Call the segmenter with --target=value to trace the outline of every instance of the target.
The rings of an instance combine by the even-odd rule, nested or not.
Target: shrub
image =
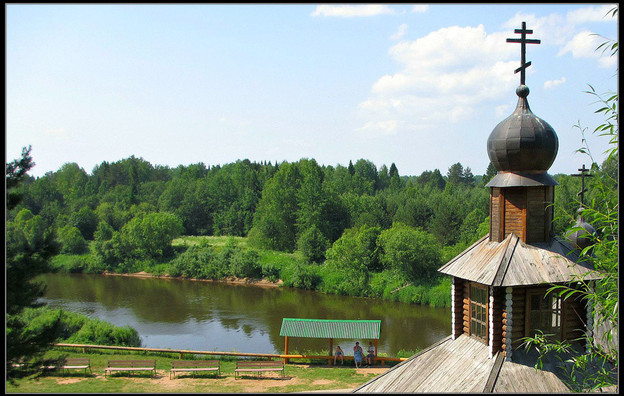
[[[259,263],[259,255],[257,251],[252,249],[244,250],[238,248],[232,255],[229,265],[231,274],[239,278],[248,277],[257,278],[262,276],[262,269]]]
[[[124,346],[132,346],[137,347],[141,346],[141,341],[138,333],[135,329],[128,326],[119,327],[107,322],[97,319],[91,319],[87,316],[72,312],[59,309],[55,309],[45,306],[40,308],[25,310],[22,315],[23,320],[28,323],[27,331],[35,334],[50,323],[60,320],[61,324],[59,332],[57,336],[56,342]]]
[[[67,339],[68,343],[90,344],[103,345],[132,346],[140,346],[141,342],[137,331],[129,326],[119,327],[115,326],[110,323],[96,319],[91,319],[84,324],[77,332]]]
[[[435,307],[451,307],[451,277],[443,277],[440,282],[440,283],[434,286],[429,289],[429,297],[427,302],[430,306]]]
[[[103,273],[106,269],[106,264],[100,260],[98,256],[96,254],[92,254],[90,255],[89,255],[87,260],[85,260],[85,266],[84,272],[91,273]]]
[[[315,224],[301,234],[297,242],[298,249],[299,249],[307,260],[312,263],[321,263],[325,258],[325,253],[330,245],[329,241],[318,228]]]
[[[334,262],[327,262],[318,269],[322,275],[322,282],[319,287],[319,290],[326,293],[355,296],[368,296],[370,293],[369,278],[370,274],[366,271],[351,267],[345,267],[339,266]]]
[[[216,255],[213,247],[205,244],[192,246],[171,262],[169,273],[172,276],[181,276],[187,278],[203,278],[218,279],[226,276],[229,272],[228,266],[224,264]]]
[[[321,278],[317,272],[317,265],[310,265],[299,262],[293,262],[282,269],[282,279],[285,285],[291,287],[312,290],[316,290],[321,281]]]
[[[263,263],[261,266],[262,273],[262,277],[267,279],[272,282],[275,282],[279,280],[280,276],[280,272],[278,267],[271,263]]]
[[[55,256],[51,258],[50,263],[51,267],[56,270],[61,272],[72,273],[76,273],[85,272],[89,265],[89,262],[93,260],[92,254],[88,254],[74,255],[62,254]]]
[[[61,252],[63,253],[80,254],[86,252],[88,249],[88,244],[78,228],[74,226],[69,225],[59,229],[58,234],[61,244]]]
[[[398,289],[406,285],[409,282],[402,276],[393,271],[385,270],[381,272],[372,274],[369,282],[370,286],[370,296],[372,297],[381,298],[394,301],[397,301],[399,296],[397,293]]]

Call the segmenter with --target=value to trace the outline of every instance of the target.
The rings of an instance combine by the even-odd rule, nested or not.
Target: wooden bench
[[[73,369],[85,369],[85,375],[88,369],[92,375],[92,371],[90,365],[90,359],[86,358],[65,358],[65,364],[61,366],[55,365],[47,366],[43,369],[50,370],[61,370],[61,371]]]
[[[281,371],[281,376],[284,377],[284,365],[283,361],[236,361],[235,378],[237,374],[245,372],[257,372],[261,377],[261,373],[265,371]]]
[[[105,370],[105,376],[109,373],[116,371],[152,371],[152,376],[155,375],[156,367],[156,360],[108,360],[108,366]]]
[[[86,375],[88,369],[91,374],[92,374],[90,363],[90,358],[66,358],[65,364],[61,368],[61,370],[84,369]]]
[[[172,362],[172,367],[170,371],[170,379],[177,372],[190,372],[194,373],[200,371],[217,371],[217,376],[221,376],[220,369],[220,360],[177,360]]]

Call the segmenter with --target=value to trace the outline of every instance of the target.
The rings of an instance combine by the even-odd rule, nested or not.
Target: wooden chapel
[[[452,278],[451,305],[452,322],[451,335],[358,388],[354,392],[521,392],[571,392],[552,370],[534,370],[532,357],[518,349],[524,336],[532,336],[540,331],[555,339],[572,341],[579,338],[591,323],[590,311],[581,300],[562,300],[547,290],[554,284],[570,284],[581,278],[588,280],[598,277],[592,266],[579,260],[578,246],[553,235],[553,206],[556,182],[547,172],[558,152],[558,138],[553,128],[546,122],[532,113],[528,101],[529,89],[525,84],[525,70],[532,63],[525,61],[526,44],[539,44],[540,40],[528,40],[527,35],[532,33],[523,21],[522,28],[514,30],[522,37],[506,41],[521,44],[521,66],[515,71],[521,73],[520,85],[516,91],[518,99],[514,112],[494,128],[487,141],[487,154],[498,173],[487,185],[490,190],[490,232],[438,270]]]

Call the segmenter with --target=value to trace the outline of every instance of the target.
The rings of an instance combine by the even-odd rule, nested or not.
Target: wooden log
[[[513,295],[512,298],[513,309],[515,310],[516,306],[516,304],[519,306],[524,306],[526,301],[525,296],[519,296]]]

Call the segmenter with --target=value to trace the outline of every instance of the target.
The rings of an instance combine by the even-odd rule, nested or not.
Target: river
[[[279,335],[283,318],[370,320],[381,320],[379,351],[394,357],[399,350],[412,351],[422,349],[450,334],[451,322],[450,309],[415,305],[373,299],[328,295],[316,292],[286,288],[270,288],[176,279],[146,278],[84,274],[48,274],[40,277],[48,286],[42,301],[54,308],[61,308],[110,322],[118,326],[131,326],[139,332],[143,347],[259,353],[284,353],[284,338]],[[289,351],[317,351],[330,347],[327,339],[289,338]],[[356,340],[335,340],[334,345],[340,345],[348,354]]]

